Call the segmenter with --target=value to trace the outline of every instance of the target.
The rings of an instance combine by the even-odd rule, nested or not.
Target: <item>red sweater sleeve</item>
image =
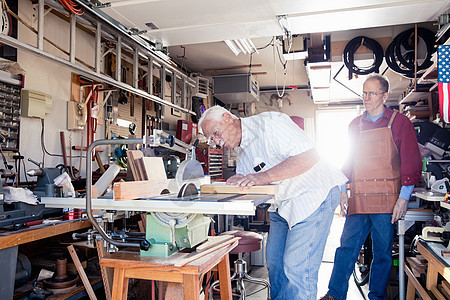
[[[399,125],[398,128],[394,122],[393,126],[394,140],[395,140],[399,151],[401,162],[401,182],[402,186],[413,185],[417,184],[420,181],[422,168],[422,163],[415,130],[410,120],[403,115],[399,115]]]

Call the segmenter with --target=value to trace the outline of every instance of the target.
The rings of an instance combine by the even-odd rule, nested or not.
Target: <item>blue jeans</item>
[[[352,273],[361,248],[369,232],[371,232],[373,252],[373,260],[371,266],[369,282],[369,299],[383,299],[386,297],[385,290],[389,279],[392,262],[392,254],[394,226],[391,222],[392,214],[356,214],[347,216],[340,242],[340,247],[336,249],[333,269],[328,288],[328,294],[334,298],[344,300],[347,294],[349,278]]]
[[[317,289],[318,271],[322,260],[324,249],[335,210],[339,202],[340,195],[340,191],[338,187],[334,187],[329,193],[327,197],[315,212],[304,220],[298,223],[290,229],[287,222],[276,212],[270,212],[270,228],[266,250],[266,256],[267,266],[269,273],[269,279],[271,286],[271,300],[285,299],[289,300],[294,299],[298,300],[303,299],[309,300],[316,299]]]

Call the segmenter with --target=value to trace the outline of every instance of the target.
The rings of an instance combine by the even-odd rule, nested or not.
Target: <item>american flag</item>
[[[450,54],[450,45],[438,45],[438,80],[439,102],[439,106],[441,117],[446,123],[449,123],[450,107]]]

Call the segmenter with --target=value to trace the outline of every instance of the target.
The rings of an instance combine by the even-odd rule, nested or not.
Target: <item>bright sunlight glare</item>
[[[349,148],[348,125],[354,118],[358,116],[358,109],[341,109],[339,110],[321,110],[317,111],[316,116],[317,123],[316,140],[317,148],[322,158],[339,168],[342,168],[344,163],[348,156]]]

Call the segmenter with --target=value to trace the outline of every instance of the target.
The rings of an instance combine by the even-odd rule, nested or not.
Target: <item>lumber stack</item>
[[[128,161],[128,165],[135,181],[156,180],[162,180],[167,179],[167,177],[162,157],[144,157],[142,151],[138,150],[128,150],[127,153]]]

